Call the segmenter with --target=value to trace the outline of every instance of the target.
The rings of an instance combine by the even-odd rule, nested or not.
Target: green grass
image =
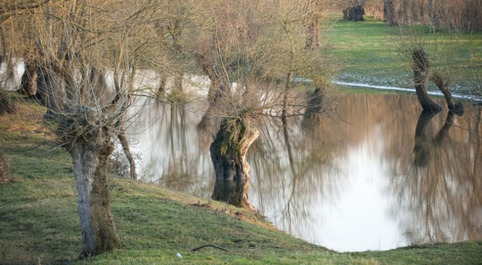
[[[413,73],[410,67],[411,60],[410,51],[418,43],[429,53],[433,70],[442,73],[446,78],[452,90],[463,93],[467,93],[482,96],[482,81],[480,77],[482,72],[482,33],[433,32],[426,26],[417,26],[401,28],[388,26],[384,23],[370,18],[363,22],[357,22],[339,21],[324,32],[324,37],[326,42],[327,52],[338,60],[340,70],[337,80],[347,82],[366,83],[374,85],[382,85],[409,88],[413,88],[412,79]],[[432,85],[430,89],[437,89]]]
[[[353,253],[337,253],[302,241],[277,230],[255,213],[221,203],[198,198],[153,185],[112,177],[108,178],[112,212],[121,241],[121,249],[99,255],[87,261],[75,260],[81,249],[81,240],[77,212],[75,183],[68,154],[57,147],[47,130],[39,130],[41,115],[33,115],[27,121],[16,115],[0,116],[0,126],[8,129],[0,132],[0,147],[10,160],[11,169],[8,183],[0,185],[0,264],[234,264],[479,264],[482,259],[482,244],[478,242],[465,242],[454,244],[439,244],[427,246],[416,246],[388,251]],[[206,244],[215,244],[230,251],[225,252],[215,248],[205,248],[195,252],[190,250]],[[33,110],[22,107],[22,114],[35,114]],[[178,259],[176,253],[181,253],[184,258]],[[25,123],[17,127],[16,123]]]

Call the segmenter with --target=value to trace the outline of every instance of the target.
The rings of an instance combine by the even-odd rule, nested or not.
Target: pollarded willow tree
[[[20,17],[21,18],[30,11],[41,7],[51,0],[35,1],[25,1],[5,0],[0,3],[0,64],[5,64],[5,69],[2,66],[0,80],[0,115],[15,112],[15,105],[14,104],[7,95],[5,91],[12,88],[10,84],[8,84],[14,76],[17,52],[21,49],[17,46],[22,46],[15,37],[22,34],[23,30],[17,31],[21,34],[16,33],[13,39],[11,33],[14,32],[13,28],[19,29],[11,24],[14,21],[18,22]]]
[[[257,124],[264,115],[281,117],[285,125],[288,117],[295,115],[303,115],[306,110],[307,102],[306,93],[316,86],[326,86],[326,77],[332,72],[318,47],[319,30],[322,22],[319,9],[313,10],[313,1],[250,1],[239,1],[205,1],[200,5],[196,5],[194,14],[204,14],[200,16],[192,16],[190,21],[195,29],[189,35],[189,42],[184,42],[183,51],[196,62],[199,68],[211,81],[209,97],[210,105],[202,122],[209,120],[219,121],[210,152],[216,175],[215,188],[212,197],[239,206],[251,208],[247,195],[249,184],[249,166],[246,159],[249,148],[259,135]],[[295,84],[300,81],[310,83],[309,87]]]
[[[430,83],[433,83],[442,93],[445,98],[448,109],[453,113],[460,116],[464,114],[464,107],[462,103],[454,100],[450,86],[450,82],[462,78],[457,76],[457,72],[451,65],[453,61],[461,58],[452,58],[454,52],[450,50],[450,44],[445,44],[441,45],[443,39],[448,38],[457,38],[457,33],[447,31],[439,33],[434,26],[427,32],[426,28],[418,24],[407,23],[409,24],[399,26],[400,33],[399,48],[403,58],[408,62],[413,73],[413,82],[418,100],[424,111],[436,113],[443,109],[430,99],[428,91]],[[478,88],[473,89],[469,87],[465,87],[461,93],[472,93]],[[461,54],[461,57],[468,56]]]
[[[129,107],[134,80],[136,66],[147,40],[143,33],[151,14],[150,1],[126,1],[108,0],[102,1],[84,0],[72,1],[45,1],[41,8],[31,9],[22,18],[22,22],[29,27],[28,34],[24,40],[30,47],[32,58],[29,58],[31,66],[26,68],[26,74],[33,69],[36,74],[32,81],[42,93],[44,103],[48,110],[44,118],[57,124],[56,132],[60,143],[71,155],[77,188],[79,216],[83,247],[81,257],[90,256],[114,249],[119,248],[120,244],[110,209],[107,181],[107,160],[114,148],[114,140],[122,131],[124,114]],[[15,36],[16,31],[11,31],[10,35]]]

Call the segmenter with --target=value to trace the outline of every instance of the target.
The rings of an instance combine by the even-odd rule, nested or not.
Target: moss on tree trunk
[[[88,107],[79,107],[74,109],[62,116],[58,127],[57,134],[62,137],[65,146],[71,155],[74,167],[74,173],[77,187],[78,203],[78,210],[83,244],[82,257],[87,257],[102,253],[111,250],[116,249],[120,247],[119,239],[117,235],[110,209],[109,196],[107,186],[107,161],[109,156],[113,150],[113,139],[115,134],[111,126],[103,125],[99,123],[99,113]]]
[[[247,153],[250,146],[258,137],[260,133],[256,129],[249,127],[243,119],[239,118],[225,118],[222,122],[214,140],[210,147],[211,158],[215,169],[216,181],[212,197],[215,200],[224,201],[239,207],[253,208],[249,202],[247,193],[250,186],[250,177],[249,172],[250,168],[246,158]]]

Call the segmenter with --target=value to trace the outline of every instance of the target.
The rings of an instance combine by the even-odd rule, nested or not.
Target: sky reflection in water
[[[327,100],[327,105],[337,110],[326,113],[307,128],[299,118],[289,121],[289,142],[292,149],[292,164],[289,159],[285,136],[279,126],[280,120],[266,119],[258,126],[262,136],[253,144],[248,154],[251,171],[250,201],[258,209],[278,228],[303,239],[338,251],[356,251],[394,248],[415,243],[447,242],[482,239],[482,194],[482,179],[480,109],[470,108],[463,117],[456,117],[446,133],[437,139],[438,133],[446,123],[447,113],[441,113],[428,120],[420,136],[415,134],[421,110],[414,96],[400,95],[374,95],[350,94]],[[200,131],[197,126],[202,116],[197,107],[173,108],[156,102],[138,102],[145,108],[133,110],[142,112],[142,119],[132,124],[128,131],[131,138],[133,151],[142,155],[144,180],[161,184],[177,190],[208,198],[213,194],[214,174],[208,148],[217,127]],[[416,163],[422,157],[425,163]]]

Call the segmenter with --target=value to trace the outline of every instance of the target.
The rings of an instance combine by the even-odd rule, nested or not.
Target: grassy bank
[[[414,74],[410,68],[411,61],[410,50],[414,43],[422,43],[425,49],[429,53],[432,64],[432,69],[441,73],[446,77],[452,91],[468,93],[482,96],[482,81],[480,77],[482,70],[482,33],[466,33],[432,32],[428,27],[420,26],[409,28],[389,27],[384,23],[370,18],[363,22],[355,22],[339,21],[326,29],[323,36],[330,54],[338,59],[341,70],[337,78],[339,81],[409,88],[413,88],[412,79]],[[430,89],[436,89],[432,85]]]
[[[197,198],[184,194],[171,191],[161,187],[123,179],[111,175],[109,186],[113,213],[123,249],[93,257],[88,264],[479,264],[482,259],[482,244],[477,242],[466,242],[454,244],[439,244],[427,246],[417,246],[388,251],[353,253],[337,253],[292,237],[275,229],[261,217],[253,213],[221,203]],[[42,125],[41,108],[35,106],[20,104],[19,114],[0,117],[0,144],[2,152],[8,156],[10,163],[9,183],[0,184],[0,264],[85,264],[76,260],[81,248],[76,202],[75,184],[69,155],[57,147],[51,133]],[[192,252],[191,250],[204,245],[217,245],[229,251],[208,247]],[[177,253],[181,253],[183,257],[178,259]]]

